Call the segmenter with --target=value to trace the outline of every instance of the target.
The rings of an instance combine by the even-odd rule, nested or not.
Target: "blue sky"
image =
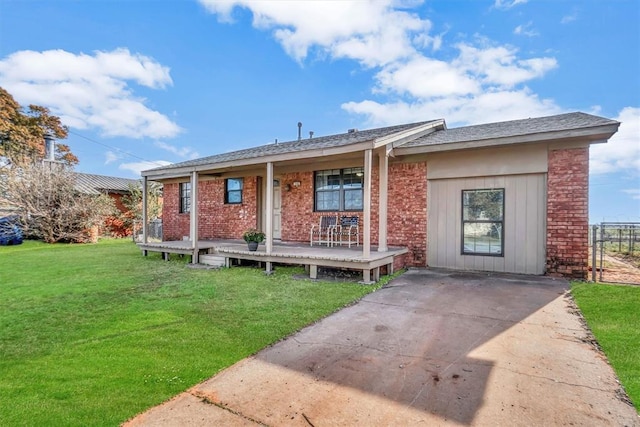
[[[418,0],[334,1],[38,1],[0,0],[0,82],[23,106],[32,103],[48,107],[72,129],[67,142],[80,160],[79,171],[125,177],[139,176],[139,171],[160,165],[268,143],[296,139],[298,121],[302,122],[305,137],[312,130],[318,136],[385,125],[444,118],[449,127],[581,111],[623,121],[620,131],[607,145],[591,146],[590,221],[640,221],[640,3],[636,1],[544,1],[526,0],[422,1]]]

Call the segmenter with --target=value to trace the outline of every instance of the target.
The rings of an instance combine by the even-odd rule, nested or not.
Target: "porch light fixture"
[[[298,188],[301,186],[301,182],[299,181],[295,181],[292,183],[293,187]]]

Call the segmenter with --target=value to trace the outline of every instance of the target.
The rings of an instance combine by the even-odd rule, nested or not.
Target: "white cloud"
[[[525,4],[529,0],[495,0],[494,4],[493,6],[497,9],[505,10],[513,7],[520,4]]]
[[[163,166],[169,165],[172,163],[167,161],[161,160],[157,160],[155,161],[144,161],[127,163],[123,163],[119,165],[119,170],[127,170],[133,172],[136,176],[140,176],[142,171],[157,168]]]
[[[518,50],[512,47],[487,45],[486,41],[481,41],[479,46],[462,43],[456,45],[461,54],[451,63],[457,68],[473,74],[478,80],[487,85],[497,85],[507,87],[512,87],[532,79],[541,77],[549,71],[557,67],[557,62],[554,58],[546,57],[526,59],[519,59],[517,55]]]
[[[449,28],[434,36],[432,22],[414,13],[424,1],[380,0],[317,2],[301,1],[199,0],[207,9],[221,20],[232,23],[234,8],[242,8],[252,12],[254,28],[270,31],[292,58],[301,62],[315,48],[330,59],[347,58],[355,60],[362,66],[374,69],[375,84],[372,88],[372,95],[389,101],[369,100],[345,102],[341,107],[349,113],[363,115],[369,124],[385,124],[445,117],[448,122],[461,124],[512,119],[557,113],[562,111],[552,100],[540,98],[525,86],[527,82],[542,77],[558,66],[556,59],[549,56],[524,58],[516,47],[497,44],[479,36],[472,40],[446,46],[444,38]],[[525,0],[497,0],[493,6],[500,9],[507,9],[526,2]],[[519,31],[523,34],[533,32],[530,22]]]
[[[199,157],[199,153],[195,151],[190,147],[184,147],[180,148],[166,143],[161,141],[157,141],[153,144],[157,147],[165,150],[177,155],[178,156],[183,158],[194,159]]]
[[[518,26],[514,29],[514,34],[519,35],[521,35],[531,37],[537,36],[540,34],[532,28],[533,24],[531,20],[526,24],[522,24]]]
[[[623,192],[630,195],[632,199],[636,200],[640,200],[640,188],[636,189],[623,189],[622,192]]]
[[[605,144],[592,145],[590,149],[590,172],[594,174],[600,174],[626,172],[640,177],[640,108],[634,107],[625,107],[615,119],[621,122],[618,132]]]
[[[97,51],[92,55],[82,53],[76,54],[62,50],[34,51],[18,51],[0,60],[0,85],[6,88],[21,104],[35,104],[49,107],[55,115],[60,116],[64,124],[80,129],[97,128],[106,136],[167,138],[176,136],[180,131],[179,126],[163,114],[148,107],[145,99],[134,95],[130,83],[154,89],[163,89],[172,84],[169,69],[151,58],[121,48],[108,52]]]
[[[571,14],[563,16],[560,22],[562,24],[567,24],[572,22],[578,19],[578,12],[574,10]]]
[[[107,151],[105,154],[105,165],[112,163],[120,158],[117,154],[112,151]]]
[[[428,58],[423,56],[418,56],[407,62],[397,62],[382,69],[376,76],[378,83],[377,92],[395,92],[401,94],[409,94],[414,97],[432,97],[465,95],[471,93],[477,93],[480,89],[480,85],[462,69],[458,69],[448,62]]]
[[[400,101],[389,103],[381,103],[370,100],[358,102],[349,102],[342,104],[342,108],[350,113],[363,115],[367,117],[367,123],[371,125],[387,125],[432,119],[444,118],[448,126],[453,127],[463,125],[495,122],[562,113],[562,109],[555,104],[553,100],[540,98],[528,89],[523,90],[486,92],[475,95],[455,97],[443,97],[438,99],[418,100],[414,102]]]
[[[232,22],[232,12],[235,7],[248,9],[253,13],[253,27],[264,30],[272,30],[274,36],[282,45],[286,52],[296,60],[301,61],[307,57],[310,48],[317,47],[336,58],[351,58],[366,66],[384,65],[397,59],[409,56],[416,52],[416,47],[439,47],[440,39],[428,35],[431,26],[431,22],[405,10],[393,9],[401,3],[393,0],[329,1],[298,1],[294,0],[268,1],[234,0],[230,1],[208,0],[199,0],[208,11],[217,15],[221,21]]]

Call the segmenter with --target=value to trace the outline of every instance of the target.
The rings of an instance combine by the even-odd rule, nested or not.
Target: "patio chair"
[[[335,229],[337,225],[337,216],[321,216],[318,224],[311,225],[310,234],[310,246],[313,246],[314,242],[318,244],[327,244],[327,246],[331,246],[333,243],[333,234]]]
[[[340,245],[348,244],[349,249],[354,242],[359,247],[359,216],[341,216],[339,225],[334,229],[334,242]]]

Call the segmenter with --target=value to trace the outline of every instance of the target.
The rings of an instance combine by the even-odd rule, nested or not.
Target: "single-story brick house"
[[[587,278],[588,246],[588,181],[590,144],[606,142],[617,130],[620,123],[606,118],[576,112],[552,116],[470,126],[448,129],[443,119],[367,130],[350,130],[346,133],[270,144],[193,160],[144,171],[143,186],[150,179],[164,184],[163,240],[239,239],[247,228],[256,227],[267,233],[266,252],[272,251],[274,241],[309,242],[309,229],[323,214],[359,216],[362,258],[400,246],[407,249],[399,261],[406,266],[433,267],[532,274],[548,274],[579,278]]]

